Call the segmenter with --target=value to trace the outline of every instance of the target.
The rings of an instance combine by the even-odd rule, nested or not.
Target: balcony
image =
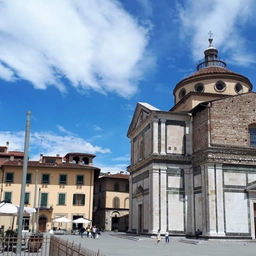
[[[48,211],[52,211],[53,209],[53,205],[49,205],[41,204],[39,208],[40,211],[44,211],[44,210]]]

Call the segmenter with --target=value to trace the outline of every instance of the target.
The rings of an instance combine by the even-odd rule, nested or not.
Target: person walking
[[[96,233],[96,228],[97,227],[93,226],[92,231],[92,235],[93,239],[95,239]]]
[[[156,236],[157,242],[157,244],[159,244],[161,240],[161,235],[160,230],[159,228]]]
[[[166,229],[165,236],[165,244],[169,244],[169,233],[168,229]]]
[[[85,228],[82,226],[80,230],[81,239],[82,237],[83,239],[84,231],[85,233]]]

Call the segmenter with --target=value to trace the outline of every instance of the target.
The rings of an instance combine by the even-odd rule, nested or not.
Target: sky
[[[105,172],[115,173],[125,171],[130,162],[130,142],[126,135],[137,103],[145,102],[166,112],[174,105],[173,89],[179,81],[196,72],[196,66],[204,57],[204,51],[208,46],[209,31],[213,32],[213,45],[219,50],[219,58],[225,61],[228,69],[248,77],[253,85],[256,85],[255,71],[256,67],[256,1],[250,0],[228,0],[121,0],[0,0],[0,108],[1,114],[0,137],[0,145],[4,146],[9,141],[9,150],[24,151],[25,133],[27,112],[31,110],[29,153],[29,160],[39,160],[40,154],[47,156],[64,155],[71,152],[95,154],[93,165]]]

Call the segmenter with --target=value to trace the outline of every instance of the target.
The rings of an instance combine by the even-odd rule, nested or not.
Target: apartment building
[[[94,182],[98,177],[100,172],[99,168],[93,166],[93,159],[96,155],[81,153],[69,153],[62,157],[60,155],[52,156],[45,156],[41,153],[39,161],[28,161],[26,177],[25,202],[25,206],[34,207],[38,210],[35,216],[24,216],[23,225],[23,230],[34,229],[42,232],[49,231],[52,227],[67,229],[72,229],[79,228],[72,223],[53,223],[53,219],[59,217],[65,217],[74,220],[80,217],[84,217],[91,220],[93,211],[93,198]],[[23,152],[17,153],[9,152],[7,147],[0,147],[4,152],[0,152],[1,169],[0,176],[1,185],[0,200],[8,200],[15,204],[20,205],[20,200],[21,186],[23,167]],[[6,217],[0,216],[0,225],[7,227],[11,225],[12,218],[6,222]],[[17,224],[15,221],[14,228]]]

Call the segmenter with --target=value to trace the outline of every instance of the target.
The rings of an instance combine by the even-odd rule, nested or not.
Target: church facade
[[[256,95],[252,90],[252,85],[249,79],[226,68],[226,63],[218,59],[218,51],[212,44],[212,38],[209,38],[209,46],[205,51],[205,60],[197,66],[197,71],[177,84],[174,90],[175,105],[168,111],[162,111],[147,103],[138,102],[127,135],[130,140],[131,150],[131,160],[128,169],[130,173],[129,189],[130,193],[129,231],[134,233],[155,234],[159,228],[163,234],[167,228],[172,235],[191,236],[195,235],[195,230],[200,229],[204,237],[215,238],[227,237],[238,238],[250,238],[255,239],[256,233]]]

